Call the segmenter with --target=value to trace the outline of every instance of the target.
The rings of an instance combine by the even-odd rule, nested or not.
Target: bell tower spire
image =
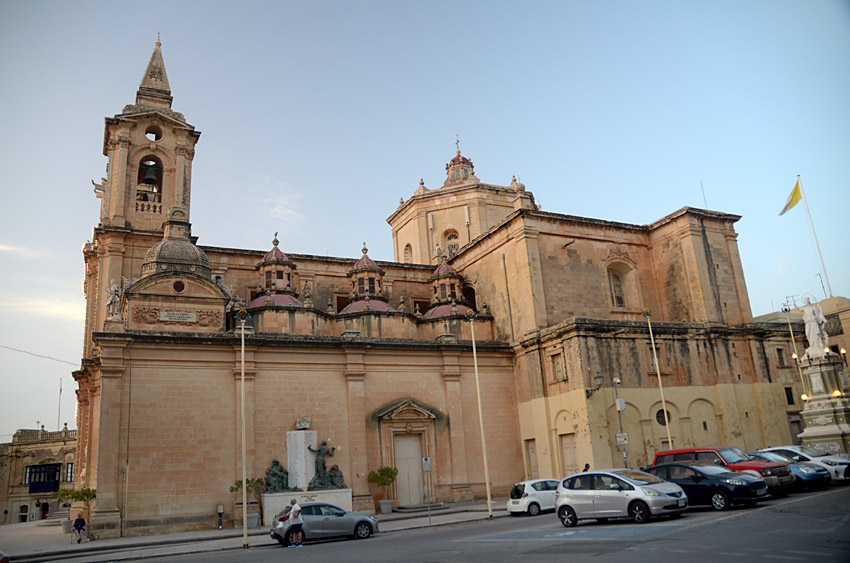
[[[172,98],[161,50],[161,43],[158,36],[154,49],[147,67],[141,81],[136,97],[136,105],[155,107],[171,108]]]
[[[170,210],[176,207],[182,208],[187,222],[190,206],[192,161],[200,134],[181,114],[172,109],[172,97],[161,48],[161,43],[158,38],[136,94],[135,104],[127,105],[120,114],[106,120],[103,154],[109,158],[106,181],[95,186],[101,201],[101,226],[116,227],[161,234]]]

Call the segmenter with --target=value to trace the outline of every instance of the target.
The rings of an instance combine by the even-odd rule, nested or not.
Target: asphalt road
[[[291,561],[346,563],[351,562],[391,562],[434,563],[446,561],[490,562],[495,561],[573,562],[580,561],[628,562],[727,561],[732,560],[850,562],[850,485],[766,502],[755,508],[737,508],[727,512],[716,512],[709,509],[691,510],[678,520],[659,519],[642,526],[626,521],[614,521],[603,524],[587,521],[572,529],[564,528],[553,513],[545,513],[538,517],[504,518],[488,521],[380,534],[366,540],[337,541],[309,544],[300,549],[281,547],[275,544],[257,545],[250,549],[151,557],[153,553],[140,553],[138,558],[171,563],[213,563]]]

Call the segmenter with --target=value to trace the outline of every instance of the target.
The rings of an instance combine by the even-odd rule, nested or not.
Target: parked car
[[[668,463],[645,468],[644,471],[662,479],[679,485],[687,495],[689,505],[707,505],[717,510],[728,510],[734,504],[754,505],[760,500],[768,498],[768,488],[764,480],[747,473],[734,472],[725,467],[697,462]]]
[[[655,516],[668,515],[672,517],[679,517],[688,507],[688,499],[681,487],[673,483],[664,481],[653,475],[641,471],[628,469],[612,469],[585,472],[576,474],[563,479],[557,488],[556,512],[561,523],[566,527],[575,526],[580,519],[594,519],[605,521],[610,518],[631,518],[637,523],[645,523]]]
[[[850,459],[840,455],[831,455],[803,446],[791,445],[793,446],[785,446],[765,448],[759,451],[767,451],[776,453],[792,461],[805,461],[814,463],[828,470],[829,471],[833,482],[841,482],[850,480]]]
[[[772,461],[788,463],[790,469],[795,478],[794,483],[790,486],[793,490],[798,491],[809,489],[821,488],[829,485],[831,480],[830,472],[826,469],[814,463],[801,461],[797,462],[792,462],[787,458],[775,452],[746,452],[749,457],[766,461]]]
[[[740,448],[727,446],[709,447],[687,448],[657,452],[652,465],[674,462],[688,462],[695,461],[727,467],[733,471],[748,472],[757,477],[761,477],[766,482],[770,494],[777,497],[788,495],[790,486],[795,480],[787,463],[770,462],[750,459]]]
[[[371,515],[355,512],[348,512],[334,505],[318,502],[301,504],[303,523],[302,529],[304,541],[344,536],[350,536],[356,539],[365,539],[378,532],[378,520]],[[271,537],[285,547],[290,544],[290,527],[289,514],[292,506],[289,506],[275,517],[270,533]]]
[[[550,510],[555,508],[555,499],[559,481],[554,479],[536,479],[515,484],[510,491],[506,510],[513,516],[527,514],[531,516],[537,516],[542,510]]]

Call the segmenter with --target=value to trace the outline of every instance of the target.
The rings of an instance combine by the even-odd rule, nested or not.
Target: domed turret
[[[432,284],[432,290],[431,305],[423,318],[433,318],[458,314],[465,315],[470,309],[465,303],[462,291],[463,277],[458,271],[447,262],[445,256],[442,256],[442,261],[432,274],[428,281]]]
[[[339,312],[343,313],[358,312],[366,310],[394,310],[387,304],[388,296],[383,289],[383,280],[384,272],[367,254],[368,250],[364,241],[362,250],[363,254],[352,267],[347,274],[352,284],[348,305]]]
[[[459,147],[459,140],[457,143],[456,156],[451,159],[446,165],[447,177],[443,185],[445,187],[480,183],[480,181],[474,174],[474,167],[473,163],[469,158],[462,156]]]

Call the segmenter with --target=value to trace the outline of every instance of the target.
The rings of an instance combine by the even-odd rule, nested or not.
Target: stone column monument
[[[804,445],[828,454],[850,453],[850,401],[847,396],[850,391],[843,368],[843,360],[836,354],[828,350],[828,336],[826,332],[826,322],[819,306],[806,299],[802,310],[809,344],[804,357],[800,361],[808,399],[802,412],[805,429],[799,436]]]

